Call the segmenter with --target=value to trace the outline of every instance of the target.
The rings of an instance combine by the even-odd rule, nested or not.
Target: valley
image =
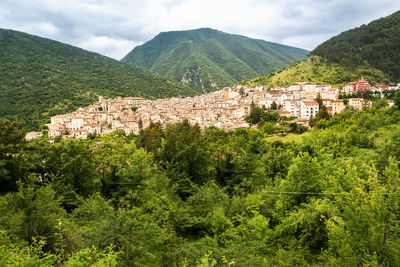
[[[0,2],[0,21],[5,24],[71,42],[78,46],[113,55],[121,61],[53,40],[13,30],[0,29],[0,266],[169,266],[173,267],[294,266],[399,266],[400,262],[400,143],[399,11],[356,28],[337,34],[358,21],[368,21],[397,7],[388,0],[384,3],[340,1],[296,1],[292,4],[284,1],[254,1],[220,5],[201,1],[113,1],[110,5],[107,1],[43,2],[34,0],[22,4],[17,1]],[[201,27],[218,26],[230,31],[316,48],[312,51]],[[317,46],[316,41],[337,35]]]

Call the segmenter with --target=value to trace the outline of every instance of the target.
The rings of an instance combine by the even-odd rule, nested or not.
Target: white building
[[[302,100],[300,104],[300,118],[303,119],[308,119],[308,120],[312,117],[316,117],[317,113],[319,110],[319,105],[317,101],[311,100]]]
[[[350,98],[349,100],[348,98],[348,103],[349,107],[353,107],[352,108],[361,110],[363,107],[364,103],[364,99],[360,98]]]
[[[302,100],[300,99],[290,99],[292,100],[288,100],[284,101],[283,110],[290,112],[291,116],[295,117],[299,117],[300,115],[300,107]]]
[[[82,128],[84,123],[84,118],[82,117],[76,117],[71,119],[71,129],[74,130],[78,130]]]

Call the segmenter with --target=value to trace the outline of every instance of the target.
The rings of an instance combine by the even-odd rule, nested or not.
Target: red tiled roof
[[[316,101],[311,100],[309,101],[302,101],[304,104],[309,105],[318,105],[318,102]]]
[[[124,100],[146,100],[146,98],[138,97],[125,97]]]

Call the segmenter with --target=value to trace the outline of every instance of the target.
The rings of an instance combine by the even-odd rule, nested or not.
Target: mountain
[[[306,50],[283,45],[226,33],[208,28],[202,28],[197,30],[164,32],[159,34],[153,39],[140,46],[136,47],[121,60],[123,61],[165,76],[182,83],[201,92],[215,91],[223,87],[235,84],[239,81],[274,71],[286,66],[292,62],[306,57],[308,52]]]
[[[98,95],[102,95],[106,97],[127,96],[140,96],[150,98],[158,98],[176,96],[190,96],[196,94],[192,89],[134,66],[127,64],[75,47],[51,40],[11,30],[0,29],[0,118],[24,120],[22,125],[30,129],[34,129],[47,120],[50,116],[71,111],[78,107],[90,104],[96,100]]]
[[[294,83],[298,81],[310,81],[314,83],[330,84],[339,88],[349,82],[364,77],[373,83],[382,82],[386,83],[398,81],[400,76],[400,11],[391,15],[374,21],[366,25],[342,33],[319,45],[315,50],[311,51],[309,57],[305,60],[294,62],[290,66],[273,73],[241,82],[242,85],[252,86],[257,85],[280,86],[286,86]]]
[[[319,45],[316,49],[311,52],[311,55],[318,55],[330,62],[339,63],[346,66],[369,65],[386,73],[395,79],[400,79],[400,11],[398,11],[389,16],[373,21],[367,25],[362,26],[342,33]]]
[[[339,63],[327,62],[322,58],[318,56],[310,56],[303,60],[292,63],[291,65],[276,72],[275,72],[248,80],[241,81],[240,84],[247,86],[267,85],[270,88],[274,86],[288,86],[299,81],[308,81],[317,84],[328,84],[340,88],[350,81],[353,81],[363,77],[368,80],[373,84],[378,82],[389,83],[390,81],[390,76],[379,70],[372,67],[360,66],[353,67],[345,66]]]

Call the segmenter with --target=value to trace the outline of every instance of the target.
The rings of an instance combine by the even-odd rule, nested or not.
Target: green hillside
[[[242,81],[241,84],[246,86],[267,85],[268,87],[279,86],[288,86],[299,81],[309,81],[318,84],[330,84],[335,87],[341,87],[351,81],[357,80],[361,77],[365,78],[373,84],[380,82],[384,82],[386,83],[390,81],[390,76],[379,70],[369,67],[362,66],[354,67],[343,66],[342,64],[329,62],[325,62],[321,57],[315,56],[311,56],[304,60],[295,62],[288,67],[276,72],[249,80]]]
[[[232,85],[243,79],[247,79],[280,69],[295,61],[306,57],[308,51],[301,49],[264,41],[253,39],[238,35],[234,35],[207,28],[194,30],[167,32],[161,33],[153,39],[141,46],[135,47],[122,61],[150,70],[180,82],[201,92],[215,91],[223,87]]]
[[[321,84],[330,84],[336,87],[341,87],[347,83],[363,77],[372,83],[381,82],[387,83],[392,82],[397,82],[400,78],[400,11],[386,17],[372,22],[355,29],[347,31],[325,42],[312,51],[307,59],[293,63],[288,67],[282,69],[276,72],[249,80],[242,81],[241,84],[249,86],[259,85],[278,86],[287,86],[298,81],[308,81]]]
[[[0,29],[0,117],[13,120],[17,119],[24,121],[23,125],[31,129],[36,128],[50,116],[67,112],[73,110],[78,107],[87,105],[96,100],[98,95],[102,95],[106,97],[127,96],[136,96],[161,98],[162,97],[195,95],[194,91],[178,83],[173,82],[144,70],[82,49],[47,39],[16,31]]]
[[[311,54],[320,56],[331,62],[339,63],[345,66],[370,65],[377,69],[389,74],[395,79],[400,79],[400,11],[391,15],[374,21],[368,24],[342,33],[319,45]]]

